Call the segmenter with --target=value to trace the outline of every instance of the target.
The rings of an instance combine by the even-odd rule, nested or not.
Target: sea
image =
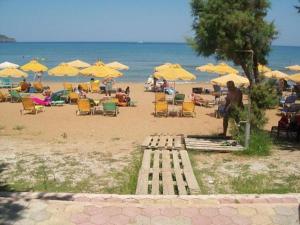
[[[214,56],[208,57],[198,56],[194,50],[188,45],[184,43],[147,43],[139,42],[135,43],[85,42],[18,42],[14,43],[0,43],[0,63],[6,61],[12,62],[17,64],[22,65],[33,59],[37,59],[47,67],[51,68],[63,62],[79,59],[88,62],[92,64],[98,60],[108,63],[114,61],[118,61],[131,67],[128,71],[122,71],[124,75],[116,80],[123,82],[144,82],[152,74],[155,67],[164,63],[177,63],[182,65],[186,69],[197,76],[197,81],[207,82],[217,76],[216,74],[202,73],[195,70],[196,67],[209,63],[219,63]],[[291,72],[286,71],[285,67],[291,65],[300,64],[300,47],[282,46],[273,46],[268,58],[269,66],[274,70],[280,70],[291,74]],[[43,76],[43,80],[52,81],[63,81],[78,82],[89,81],[88,77],[81,76],[71,77],[61,77],[49,76],[46,72]],[[33,79],[33,74],[29,74],[28,80]],[[230,61],[226,63],[233,65]],[[237,67],[236,68],[241,71],[241,68]]]

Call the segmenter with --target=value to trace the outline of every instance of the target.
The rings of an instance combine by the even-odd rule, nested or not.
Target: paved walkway
[[[299,225],[299,212],[300,194],[290,195],[228,195],[206,196],[133,196],[82,194],[21,193],[0,193],[0,224],[31,225],[67,225],[71,224],[80,225],[125,225],[129,224],[144,225],[222,225]]]

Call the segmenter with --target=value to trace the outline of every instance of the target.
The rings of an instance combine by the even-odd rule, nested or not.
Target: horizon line
[[[4,44],[21,43],[120,43],[137,44],[187,44],[188,46],[187,42],[179,41],[17,41],[15,42],[0,42],[0,44]],[[287,47],[300,47],[300,45],[279,44],[273,44],[270,46]]]

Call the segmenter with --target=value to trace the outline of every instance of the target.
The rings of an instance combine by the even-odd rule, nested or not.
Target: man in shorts
[[[223,120],[223,135],[226,136],[228,127],[228,122],[230,118],[234,119],[238,124],[240,120],[239,115],[239,110],[242,109],[243,109],[243,104],[242,99],[243,101],[243,95],[240,89],[236,87],[233,81],[228,81],[227,83],[228,93],[226,98],[225,111],[224,117]]]

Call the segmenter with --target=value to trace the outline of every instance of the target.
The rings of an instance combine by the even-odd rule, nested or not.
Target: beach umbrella
[[[290,80],[296,83],[300,83],[300,73],[296,74],[289,76],[289,80]]]
[[[211,83],[214,84],[225,87],[226,86],[228,81],[232,81],[234,82],[236,86],[248,86],[250,84],[248,79],[242,76],[235,74],[229,74],[211,80]]]
[[[40,63],[36,60],[32,60],[26,64],[20,67],[24,71],[31,71],[35,73],[40,72],[44,72],[48,70],[48,68],[42,64]]]
[[[28,74],[16,68],[5,68],[7,69],[0,70],[0,77],[11,77],[18,78],[27,77],[28,75]]]
[[[272,71],[270,68],[265,65],[258,64],[260,65],[258,65],[258,70],[260,73],[264,73]]]
[[[77,68],[73,67],[68,64],[64,63],[62,63],[57,66],[53,68],[48,71],[48,74],[54,76],[75,76],[79,74],[79,70]]]
[[[102,62],[100,60],[93,65],[80,71],[80,73],[84,75],[97,77],[102,78],[115,78],[119,77],[123,75],[122,73],[107,66]]]
[[[221,63],[217,65],[212,68],[211,73],[216,73],[221,75],[230,74],[236,74],[240,71],[237,70],[225,63]]]
[[[214,65],[210,63],[205,65],[197,67],[196,66],[196,70],[202,72],[209,72],[209,73],[214,69],[215,65]]]
[[[118,70],[128,70],[129,68],[128,66],[116,61],[112,62],[105,65],[113,69]]]
[[[19,65],[9,62],[6,61],[6,62],[1,63],[0,65],[0,69],[11,68],[18,68],[19,66]]]
[[[92,66],[88,63],[77,59],[77,60],[72,61],[65,63],[73,67],[81,69],[84,68],[86,68]]]
[[[154,73],[153,76],[158,79],[164,79],[169,81],[184,80],[195,80],[196,78],[196,76],[183,68],[178,64],[171,64],[173,65],[169,65],[164,68],[161,68]]]
[[[262,75],[265,77],[268,78],[279,79],[277,80],[282,79],[288,80],[289,78],[290,77],[286,74],[280,71],[277,70],[273,71],[266,72]]]
[[[155,67],[154,71],[156,71],[154,72],[158,71],[169,68],[173,65],[176,65],[171,63],[166,63],[164,64],[163,64],[159,66]]]
[[[291,65],[293,66],[284,67],[287,69],[294,71],[300,71],[300,66],[298,65]]]

